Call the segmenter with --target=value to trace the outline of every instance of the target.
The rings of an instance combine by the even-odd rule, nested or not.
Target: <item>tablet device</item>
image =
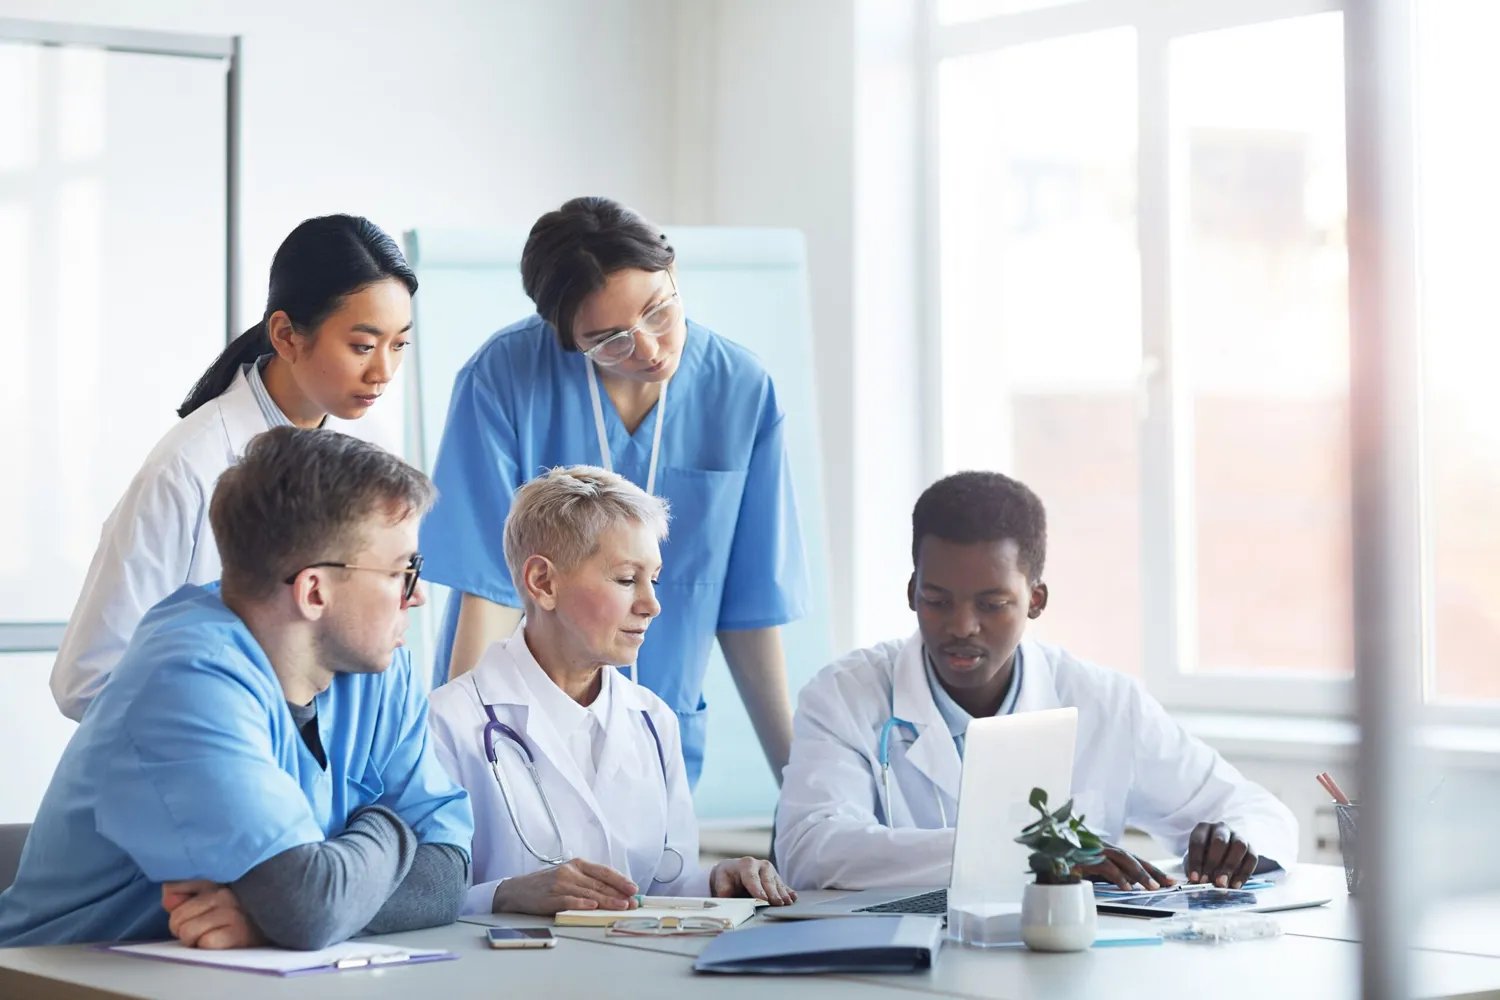
[[[1243,890],[1206,889],[1192,892],[1165,891],[1141,893],[1136,895],[1102,897],[1097,900],[1097,911],[1102,914],[1151,917],[1166,917],[1187,913],[1252,909],[1258,904],[1257,893]]]

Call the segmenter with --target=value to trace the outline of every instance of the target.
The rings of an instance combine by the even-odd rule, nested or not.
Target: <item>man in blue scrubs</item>
[[[502,530],[516,489],[549,467],[599,465],[670,502],[673,532],[664,547],[658,594],[663,609],[639,653],[637,680],[664,700],[678,715],[689,782],[701,772],[707,724],[702,681],[716,637],[778,783],[790,749],[791,712],[780,627],[804,614],[809,586],[785,442],[787,429],[771,377],[750,351],[686,319],[685,296],[674,269],[675,253],[662,233],[626,207],[604,198],[578,198],[543,216],[533,227],[522,255],[522,281],[538,313],[494,334],[457,374],[433,476],[441,496],[421,535],[430,579],[454,589],[436,656],[434,688],[471,668],[490,644],[510,638],[519,623],[521,602],[504,560]]]
[[[184,586],[147,613],[113,674],[86,714],[63,755],[26,843],[14,885],[0,897],[0,946],[175,938],[192,947],[223,948],[267,944],[315,950],[360,933],[382,933],[452,922],[468,888],[472,816],[466,794],[449,779],[428,746],[426,697],[401,644],[409,606],[420,605],[417,527],[434,494],[427,477],[376,446],[332,431],[280,428],[263,433],[218,481],[209,511],[223,566],[222,586]]]

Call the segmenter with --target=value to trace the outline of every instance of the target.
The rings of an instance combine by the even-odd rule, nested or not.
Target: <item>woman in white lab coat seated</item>
[[[263,319],[231,343],[195,385],[177,412],[181,419],[155,446],[108,518],[59,649],[50,680],[54,697],[63,714],[78,721],[113,669],[145,612],[185,584],[201,585],[219,579],[220,560],[208,520],[208,501],[219,475],[240,457],[251,438],[275,426],[328,427],[359,435],[350,423],[366,415],[394,376],[410,336],[416,279],[394,240],[368,220],[343,214],[305,220],[283,241],[271,264],[268,299]]]
[[[949,884],[964,732],[972,718],[1071,706],[1079,711],[1072,788],[1076,811],[1109,843],[1118,844],[1127,826],[1142,829],[1183,857],[1187,881],[1237,888],[1252,875],[1295,861],[1298,826],[1289,809],[1186,731],[1132,678],[1083,662],[1061,648],[1023,638],[1026,624],[1045,610],[1049,590],[1042,580],[1046,543],[1045,510],[1026,486],[997,473],[967,472],[938,481],[919,498],[913,514],[913,570],[907,597],[919,623],[912,638],[855,651],[824,669],[801,691],[778,811],[777,856],[791,884],[800,888],[866,888]],[[1156,867],[1112,845],[1103,864],[1083,873],[1096,880],[1154,889],[1175,881]]]
[[[550,471],[516,491],[504,529],[504,557],[524,606],[524,620],[509,639],[491,645],[474,668],[431,694],[429,722],[438,758],[470,794],[475,816],[473,879],[465,913],[518,912],[548,915],[566,909],[632,909],[643,896],[754,896],[778,906],[796,899],[769,862],[747,857],[725,861],[706,871],[698,868],[698,837],[676,715],[663,700],[615,668],[633,664],[649,626],[661,609],[654,592],[667,525],[667,504],[614,473],[585,465]]]

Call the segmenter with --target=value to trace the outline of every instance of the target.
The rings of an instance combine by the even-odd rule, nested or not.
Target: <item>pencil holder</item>
[[[1360,880],[1360,867],[1358,862],[1357,839],[1357,826],[1358,804],[1336,804],[1335,808],[1339,834],[1340,845],[1348,892],[1352,895],[1356,894]]]

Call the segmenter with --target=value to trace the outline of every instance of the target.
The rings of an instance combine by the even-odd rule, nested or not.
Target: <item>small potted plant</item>
[[[1091,948],[1096,935],[1097,912],[1092,883],[1082,878],[1074,869],[1098,864],[1104,859],[1104,843],[1084,825],[1084,816],[1072,817],[1072,799],[1054,812],[1049,812],[1047,792],[1034,787],[1029,802],[1041,814],[1014,839],[1031,850],[1028,864],[1036,879],[1025,887],[1021,918],[1022,939],[1029,948],[1040,951],[1069,952]]]

